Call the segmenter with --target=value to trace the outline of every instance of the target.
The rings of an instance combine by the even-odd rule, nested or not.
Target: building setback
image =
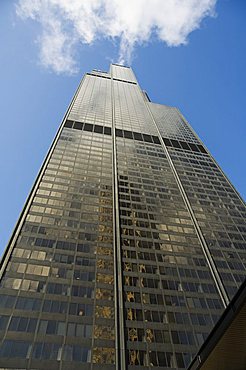
[[[0,312],[0,369],[98,370],[145,370],[184,369],[188,366],[245,278],[246,264],[245,242],[246,238],[245,204],[177,108],[151,103],[147,94],[143,92],[130,68],[112,64],[109,73],[94,70],[83,77],[43,164],[4,254],[1,265]]]

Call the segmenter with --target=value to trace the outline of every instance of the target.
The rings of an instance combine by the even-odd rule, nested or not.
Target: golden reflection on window
[[[131,328],[129,329],[128,330],[128,339],[131,341],[138,341],[137,329],[135,328]]]
[[[112,199],[108,198],[100,198],[99,200],[100,204],[107,205],[112,205]],[[100,207],[100,209],[103,208],[105,207]]]
[[[95,324],[93,334],[94,338],[106,339],[110,340],[114,340],[115,337],[114,332],[114,328],[110,326],[106,326],[96,325]]]
[[[165,224],[157,224],[155,225],[157,230],[167,231],[167,225]]]
[[[130,276],[125,276],[125,284],[126,286],[130,286]]]
[[[96,306],[95,310],[95,314],[96,318],[105,318],[110,319],[114,318],[114,309],[112,307],[106,306]]]
[[[107,208],[109,207],[104,207],[100,206],[99,209],[99,215],[100,213],[105,214],[112,214],[112,209],[111,207]],[[101,198],[100,198],[99,202],[101,203],[99,204],[107,204],[107,201]],[[111,204],[110,202],[109,204]]]
[[[112,236],[108,235],[98,235],[97,240],[100,242],[111,243],[112,241]]]
[[[99,227],[99,232],[110,234],[112,234],[113,230],[112,232],[112,227],[107,226],[102,224],[100,224]]]
[[[113,250],[112,248],[102,247],[98,246],[96,250],[96,254],[99,255],[107,255],[109,256],[113,254]]]
[[[144,283],[144,279],[142,278],[140,278],[140,287],[145,287]]]
[[[146,329],[146,341],[150,343],[153,341],[154,337],[154,335],[151,329]]]
[[[132,320],[130,321],[135,320],[136,320],[136,310],[131,308],[128,308],[127,311],[127,320]]]
[[[146,272],[146,268],[144,264],[140,264],[139,267],[139,272],[144,273]]]
[[[185,251],[187,253],[196,253],[196,251],[193,247],[189,247],[185,246],[186,247],[179,245],[174,245],[173,243],[173,251],[177,253]]]
[[[95,347],[94,349],[93,347],[92,362],[92,363],[109,364],[114,364],[115,362],[115,349],[113,348],[104,348],[106,347],[99,348]]]
[[[137,212],[133,211],[132,210],[131,215],[132,224],[136,226],[137,221],[136,220],[136,213]]]
[[[125,235],[132,235],[130,231],[130,229],[123,228],[122,230],[122,234]]]
[[[34,251],[36,250],[32,251],[30,258],[32,259],[45,260],[46,256],[46,252],[38,251]]]
[[[97,268],[102,269],[112,270],[113,272],[113,261],[100,258],[98,258],[96,264],[97,264]]]
[[[128,262],[125,262],[124,265],[124,270],[127,271],[132,271],[132,264]]]
[[[99,288],[97,288],[96,291],[96,299],[105,300],[103,299],[108,300],[113,300],[114,296],[114,295],[113,291]]]
[[[114,283],[114,279],[113,275],[112,275],[97,273],[96,281],[102,283],[108,284],[112,284]]]
[[[166,251],[170,251],[170,253],[173,249],[171,244],[160,244],[160,250]]]
[[[184,236],[178,235],[170,235],[171,242],[172,241],[176,241],[181,243],[185,243],[186,242],[186,238]]]
[[[22,248],[15,248],[13,252],[13,256],[16,257],[25,258],[29,258],[31,253],[31,251],[30,250],[26,250]]]
[[[127,301],[130,302],[135,302],[135,299],[134,292],[127,292]]]
[[[112,219],[111,215],[107,215],[101,214],[98,216],[98,220],[101,222],[105,222],[112,221]]]
[[[130,246],[130,240],[128,239],[123,239],[123,241],[122,241],[124,246]],[[124,251],[124,253],[126,253],[125,257],[127,257],[127,251]]]
[[[129,359],[130,365],[138,365],[139,363],[139,352],[135,350],[130,350],[129,353]]]
[[[159,238],[162,240],[169,240],[170,239],[168,234],[159,233]]]
[[[27,268],[27,269],[26,273],[28,274],[32,274],[42,276],[48,276],[49,274],[50,267],[45,266],[41,266],[29,264]]]
[[[7,271],[13,271],[19,273],[24,273],[26,268],[27,264],[23,263],[17,263],[11,262],[13,263],[9,263],[7,267]]]

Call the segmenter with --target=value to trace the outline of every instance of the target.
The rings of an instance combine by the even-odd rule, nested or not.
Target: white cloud
[[[119,62],[124,63],[130,63],[133,50],[136,45],[149,42],[153,36],[169,46],[178,46],[186,43],[190,33],[198,28],[204,17],[214,15],[216,0],[19,0],[17,7],[17,14],[23,19],[32,19],[39,22],[42,27],[42,33],[39,38],[40,48],[40,60],[42,64],[58,73],[73,73],[77,70],[75,55],[77,48],[81,44],[92,44],[96,39],[109,38],[119,40]]]

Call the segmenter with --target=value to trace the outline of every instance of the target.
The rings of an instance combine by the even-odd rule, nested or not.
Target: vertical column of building
[[[231,299],[245,278],[246,254],[244,250],[246,245],[245,222],[246,208],[244,203],[199,139],[179,112],[174,108],[162,106],[156,104],[148,103],[152,112],[172,161],[187,197],[191,208],[205,243],[210,257],[222,283],[227,296]]]
[[[162,144],[164,150],[167,157],[174,176],[181,193],[186,206],[192,220],[198,237],[204,254],[205,256],[215,283],[217,289],[221,297],[224,307],[228,306],[229,299],[220,276],[216,267],[213,259],[209,250],[205,239],[200,228],[186,193],[175,166],[169,153],[168,148],[168,143],[178,143],[178,141],[173,139],[169,140],[169,138],[163,138],[161,134],[161,130],[163,130],[167,133],[172,135],[172,130],[176,131],[175,130],[175,125],[173,128],[173,121],[172,108],[168,107],[162,107],[168,111],[168,117],[167,124],[161,122],[160,128],[158,124],[157,124],[153,114],[151,113],[151,109],[149,109],[155,125],[158,131],[159,138]],[[179,135],[180,125],[181,127],[181,132],[184,131],[184,136],[189,136],[189,129],[179,123],[176,126],[179,130],[174,134]],[[197,151],[205,150],[201,144],[200,149],[197,145]],[[183,146],[186,148],[190,146],[185,142],[183,142]],[[151,106],[150,104],[147,104],[148,109],[150,105],[155,113],[155,106]],[[195,144],[191,144],[194,150]]]
[[[35,298],[34,292],[42,292],[42,289],[45,285],[43,280],[46,278],[50,271],[50,266],[44,266],[46,257],[49,261],[50,254],[38,247],[33,247],[36,239],[28,234],[39,232],[41,238],[45,228],[38,226],[40,219],[36,216],[34,225],[28,229],[28,222],[26,222],[31,204],[32,205],[34,197],[38,190],[49,161],[54,151],[55,146],[59,139],[64,123],[79,92],[83,81],[82,81],[79,86],[71,103],[66,113],[62,123],[42,165],[40,171],[31,191],[8,244],[5,250],[1,263],[1,291],[0,308],[1,312],[0,337],[1,342],[0,349],[0,365],[9,368],[28,368],[28,362],[32,349],[31,342],[37,327],[38,320],[42,306],[42,300],[39,293]],[[60,345],[57,343],[39,343],[44,354],[52,359],[60,357]],[[67,303],[61,302],[56,309],[59,313],[63,313]],[[45,247],[52,248],[53,243],[53,239],[47,239]],[[20,241],[25,245],[30,246],[18,248]],[[36,275],[33,280],[28,279],[29,274]],[[36,246],[41,241],[39,237],[36,242]],[[49,193],[49,189],[43,192]],[[28,271],[26,269],[28,261]],[[38,281],[37,276],[41,276]]]
[[[114,190],[112,184],[113,171],[112,154],[112,115],[111,86],[110,75],[96,71],[87,76],[95,82],[91,92],[86,87],[87,99],[83,96],[77,107],[77,113],[84,122],[91,122],[91,131],[100,135],[96,138],[97,135],[93,137],[92,144],[97,152],[98,156],[98,161],[93,162],[95,171],[102,160],[103,166],[97,174],[101,190],[100,194],[101,198],[99,204],[99,227],[102,233],[105,233],[109,235],[101,235],[99,239],[100,243],[95,251],[96,257],[96,308],[94,316],[94,329],[92,335],[93,356],[92,354],[92,369],[103,366],[107,369],[115,368],[115,363],[117,363],[117,352],[115,349],[115,333],[117,336],[117,329],[115,325],[117,321],[117,310],[115,310],[116,292],[115,271],[114,258],[115,260],[114,247],[114,209],[113,198]],[[106,143],[107,140],[107,145],[102,152],[99,148],[102,142]],[[85,116],[81,116],[86,112]]]
[[[16,235],[16,242],[6,265],[1,282],[0,311],[0,333],[1,337],[0,366],[8,368],[71,369],[115,369],[114,255],[113,242],[113,214],[111,112],[111,81],[108,75],[88,74],[83,81],[66,121],[63,125],[33,192],[30,204],[24,211],[25,215],[23,225]]]
[[[157,130],[146,106],[145,99],[130,68],[114,66],[113,71],[117,160],[117,164],[122,258],[125,326],[125,335],[127,354],[127,366],[128,370],[160,368],[183,368],[188,365],[191,357],[202,343],[218,318],[223,308],[223,304],[218,292],[191,218],[164,150],[159,139]]]
[[[113,186],[114,190],[113,195],[114,215],[114,244],[115,266],[115,312],[117,320],[116,321],[116,330],[117,334],[116,341],[116,357],[118,369],[122,370],[126,370],[125,340],[124,325],[124,316],[122,280],[122,256],[121,249],[120,230],[119,207],[118,179],[117,170],[117,154],[116,139],[115,116],[115,93],[113,76],[112,65],[110,70],[111,76],[111,83],[112,105],[112,139],[113,159],[112,157],[113,165]]]

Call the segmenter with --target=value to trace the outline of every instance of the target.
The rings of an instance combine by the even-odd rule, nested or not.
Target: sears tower
[[[148,370],[183,369],[187,367],[244,280],[246,267],[246,239],[245,204],[178,109],[150,102],[147,93],[142,91],[131,69],[112,63],[109,73],[95,70],[85,75],[77,90],[41,168],[3,256],[1,267],[0,312],[0,369],[93,370]]]

